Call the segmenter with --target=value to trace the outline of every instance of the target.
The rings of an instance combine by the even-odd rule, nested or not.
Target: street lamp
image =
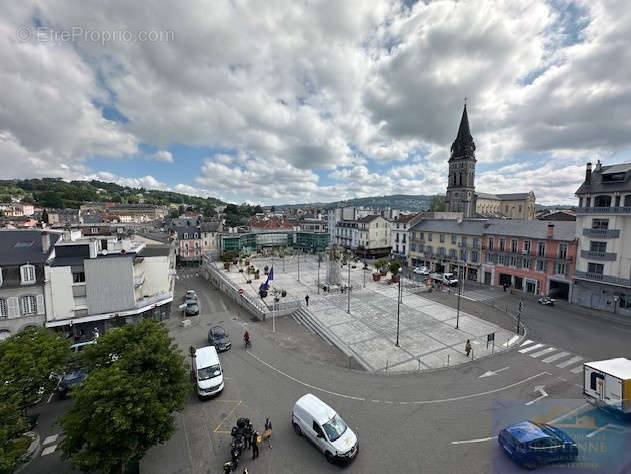
[[[350,255],[348,259],[347,258],[348,272],[348,280],[347,289],[348,297],[347,314],[350,314],[350,287],[351,289],[350,280],[350,273],[351,265],[349,259],[350,261]]]
[[[396,337],[396,341],[395,346],[399,348],[399,338],[400,318],[400,314],[401,292],[401,279],[399,275],[398,290],[398,296],[397,301],[398,299],[397,308],[397,322]]]
[[[297,257],[298,267],[298,274],[297,281],[300,282],[300,271],[299,262],[300,262],[299,258],[300,254],[298,253]]]
[[[319,295],[320,293],[320,267],[322,258],[320,254],[318,254],[318,265],[317,284],[317,291]]]
[[[460,303],[462,286],[461,277],[461,271],[459,267],[458,291],[457,308],[457,314],[456,329],[459,329],[459,323]]]
[[[366,286],[366,276],[365,278],[366,270],[366,264],[365,259],[364,257],[363,266],[363,288],[367,287]]]

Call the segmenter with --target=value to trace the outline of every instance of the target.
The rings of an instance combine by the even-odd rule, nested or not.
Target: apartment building
[[[480,269],[482,261],[482,239],[485,221],[464,219],[423,219],[409,228],[409,237],[410,241],[408,261],[411,266],[425,266],[432,272],[451,272],[457,274],[463,274],[467,280],[479,281],[481,273]]]
[[[391,222],[392,238],[392,246],[391,255],[401,261],[403,265],[407,265],[409,254],[409,245],[410,241],[409,237],[409,229],[422,219],[422,213],[417,213],[415,214],[400,214]]]
[[[107,249],[103,247],[101,240],[80,238],[58,241],[54,247],[54,256],[44,268],[45,281],[44,295],[46,306],[46,326],[61,331],[78,342],[92,339],[95,329],[101,334],[110,327],[137,321],[146,317],[154,317],[161,320],[168,318],[173,295],[175,272],[175,261],[170,246],[150,246],[135,241],[114,239],[107,241]]]
[[[6,339],[20,330],[30,326],[44,326],[46,310],[44,295],[45,276],[44,267],[51,257],[55,243],[60,237],[60,233],[38,230],[0,230],[0,340]]]
[[[548,221],[492,220],[484,224],[483,248],[484,252],[483,277],[482,281],[486,284],[500,288],[512,289],[535,295],[547,295],[560,299],[569,299],[572,291],[572,282],[576,261],[577,245],[575,235],[575,222],[567,221],[552,222]]]
[[[388,256],[391,252],[392,247],[391,228],[391,222],[380,215],[373,214],[360,218],[357,222],[357,228],[358,244],[355,250],[356,254],[364,258],[371,257],[369,258]]]
[[[572,302],[583,306],[631,316],[631,163],[604,166],[598,161],[593,170],[591,162],[586,165],[585,180],[576,192],[579,202],[576,211],[576,234],[579,244],[572,297]]]

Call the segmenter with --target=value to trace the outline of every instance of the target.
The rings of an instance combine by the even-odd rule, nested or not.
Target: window
[[[430,232],[428,232],[428,241],[430,241],[431,243],[432,239],[432,233]]]
[[[563,263],[556,263],[554,266],[554,273],[557,274],[563,275],[567,275],[567,264]]]
[[[439,236],[440,243],[444,243],[445,241],[445,234],[441,233]]]
[[[472,251],[471,254],[471,261],[475,263],[477,263],[479,260],[479,255],[477,251]]]
[[[518,243],[517,239],[512,239],[511,242],[511,252],[513,253],[517,253],[517,243]]]
[[[98,234],[98,228],[94,227],[95,228],[91,228],[91,233],[94,234]]]
[[[499,243],[499,249],[500,251],[504,251],[505,249],[505,240],[502,238],[500,238]]]
[[[464,249],[462,249],[460,253],[460,260],[463,261],[467,261],[467,251]]]
[[[410,246],[411,251],[414,252],[416,251],[416,244],[414,243],[413,242]]]
[[[419,240],[424,241],[424,232],[420,232],[419,235]]]
[[[26,284],[32,284],[36,282],[35,267],[27,264],[20,267],[21,279],[21,284],[25,285]]]
[[[615,207],[620,207],[620,196],[618,195],[616,196],[615,197]]]
[[[457,238],[456,234],[451,234],[451,242],[452,244],[456,244],[457,242]]]
[[[37,313],[37,309],[36,300],[35,296],[28,295],[20,297],[20,306],[22,315],[31,315]]]
[[[605,195],[600,195],[595,197],[594,202],[594,207],[610,207],[611,205],[611,196]]]
[[[591,203],[591,197],[587,196],[589,197],[586,197],[586,202],[585,200],[586,204],[585,207],[590,207]]]
[[[450,257],[455,259],[456,257],[456,249],[450,249],[449,254]]]
[[[582,207],[583,203],[583,198],[581,197],[579,197],[579,203],[578,207]]]
[[[407,235],[403,234],[402,239],[403,244],[407,243],[406,242],[406,236]]]
[[[531,251],[531,241],[527,240],[525,240],[523,244],[524,246],[524,253],[529,254]]]
[[[479,239],[478,237],[474,237],[473,240],[473,244],[472,244],[474,248],[479,248]]]
[[[541,257],[541,256],[545,256],[546,248],[545,242],[538,242],[537,251],[537,255]]]
[[[592,241],[590,241],[590,251],[593,252],[606,252],[606,242]]]
[[[461,245],[463,246],[467,246],[467,238],[466,236],[462,236],[461,239]]]
[[[522,205],[519,205],[519,213],[522,213]]]
[[[194,239],[197,239],[198,238],[198,234],[196,233],[194,233]]]
[[[631,294],[620,293],[619,307],[625,309],[631,308]]]
[[[558,258],[562,259],[566,259],[567,257],[567,248],[568,248],[567,244],[559,244],[559,247]]]
[[[596,219],[596,218],[592,220],[592,229],[600,229],[607,230],[608,228],[608,219]]]
[[[187,239],[188,239],[188,233],[184,233],[183,235],[184,237],[182,238]]]
[[[2,268],[0,268],[0,285],[1,287],[3,282],[2,273]]]
[[[588,263],[588,273],[592,273],[602,275],[604,271],[604,266],[603,264],[593,263]]]
[[[631,194],[627,195],[626,195],[624,199],[624,206],[627,207],[631,207]]]
[[[489,250],[493,250],[494,248],[494,238],[489,236],[488,245]]]
[[[0,298],[0,319],[4,319],[8,317],[8,311],[7,300],[3,298]]]
[[[81,283],[85,282],[85,273],[83,272],[74,272],[72,273],[73,279],[73,283]]]
[[[542,260],[537,260],[536,270],[539,272],[544,272],[545,270],[545,262]]]

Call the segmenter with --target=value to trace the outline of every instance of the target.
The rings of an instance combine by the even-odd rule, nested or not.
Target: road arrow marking
[[[505,368],[494,370],[490,370],[481,375],[479,378],[483,378],[496,375],[499,373],[504,371],[505,370],[509,369],[509,367],[503,367]]]
[[[544,389],[544,385],[540,386],[535,386],[534,392],[539,392],[541,395],[535,399],[530,401],[526,403],[527,406],[532,404],[548,396],[548,394]]]
[[[492,440],[497,438],[497,436],[494,436],[490,437],[482,438],[469,440],[459,441],[454,441],[450,443],[453,445],[468,444],[484,442]]]

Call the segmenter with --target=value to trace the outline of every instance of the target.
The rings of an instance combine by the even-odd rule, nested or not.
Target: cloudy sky
[[[572,203],[587,161],[601,159],[607,164],[631,160],[631,5],[628,0],[561,0],[381,1],[209,0],[132,2],[128,0],[67,2],[54,0],[2,2],[0,11],[0,178],[58,176],[67,179],[97,179],[221,198],[233,202],[282,203],[337,200],[356,196],[442,193],[445,189],[449,147],[455,137],[465,96],[477,152],[476,188],[483,192],[516,192],[534,190],[540,203]]]

